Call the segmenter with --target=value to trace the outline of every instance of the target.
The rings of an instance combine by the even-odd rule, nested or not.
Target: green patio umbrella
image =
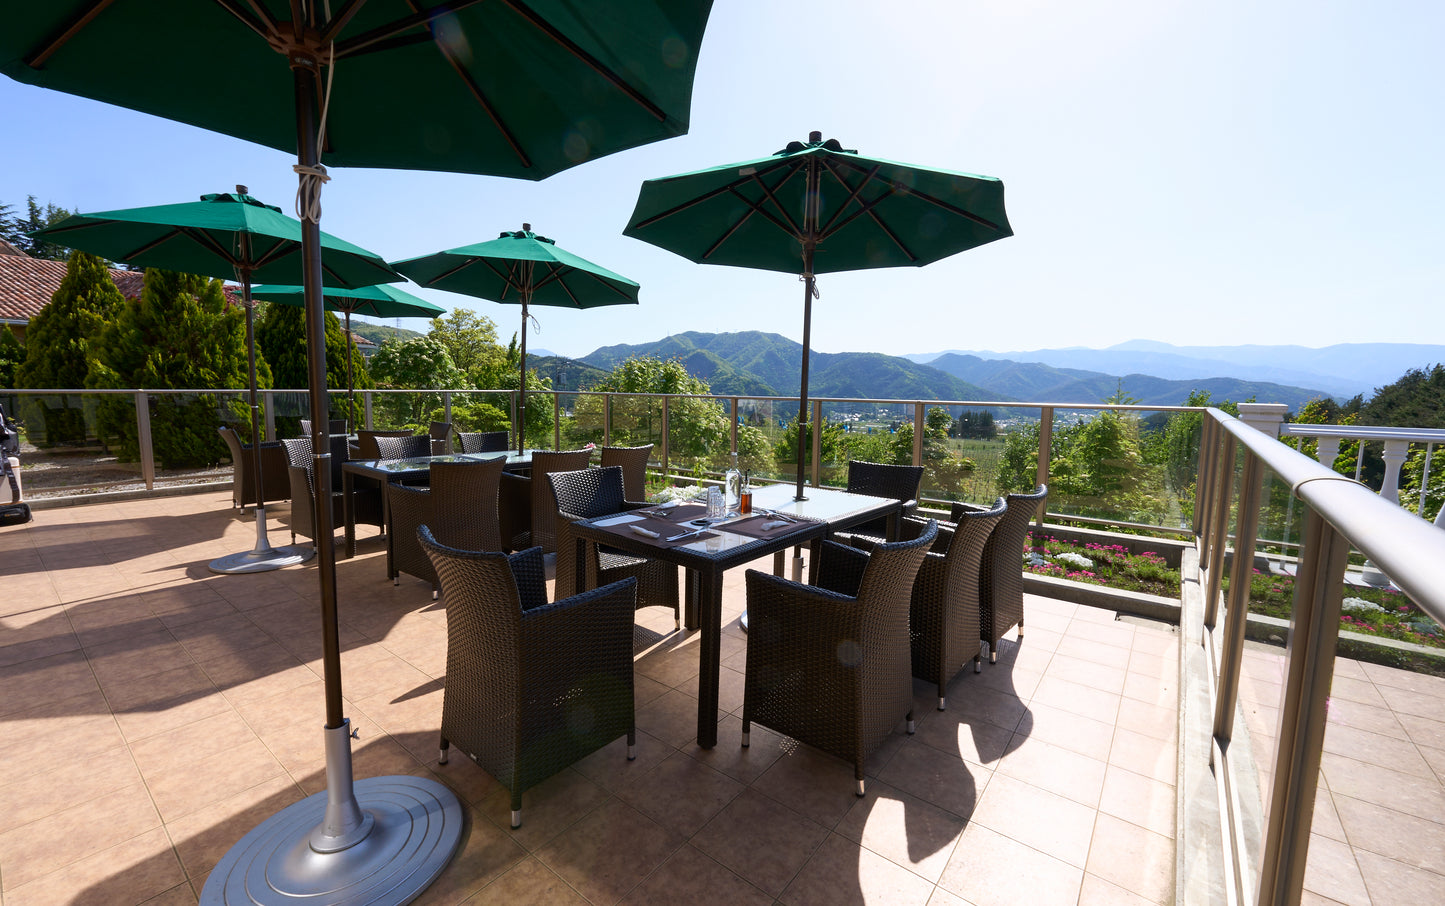
[[[350,350],[351,318],[353,313],[383,318],[437,318],[445,315],[445,309],[393,286],[381,284],[350,289],[329,286],[322,288],[326,309],[343,312]],[[258,298],[291,306],[304,307],[305,286],[270,284],[252,287],[252,295]],[[351,356],[348,352],[347,365],[348,417],[354,412],[354,385]]]
[[[154,267],[241,282],[246,321],[252,442],[259,454],[252,457],[254,487],[263,488],[254,328],[253,279],[294,279],[302,270],[302,223],[247,194],[246,186],[236,186],[236,192],[202,195],[199,201],[69,216],[53,225],[33,233],[67,247],[76,248],[132,266]],[[378,255],[322,232],[325,274],[335,283],[351,286],[402,280]],[[266,571],[303,562],[313,554],[293,547],[272,548],[268,541],[264,498],[259,493],[256,508],[256,542],[252,550],[217,559],[208,566],[215,572],[230,574]]]
[[[216,130],[297,154],[307,316],[309,388],[317,466],[324,470],[327,426],[320,195],[326,175],[321,163],[462,172],[539,179],[588,160],[686,132],[695,66],[712,0],[452,0],[425,5],[409,0],[311,0],[158,0],[119,4],[104,0],[52,0],[7,8],[0,36],[0,72],[12,78]],[[328,787],[323,806],[309,798],[268,818],[233,847],[209,875],[202,902],[383,898],[402,903],[414,897],[439,874],[460,842],[462,815],[456,796],[439,782],[401,775],[353,782],[340,669],[334,538],[324,531],[316,540],[323,636]],[[317,524],[331,521],[330,495],[318,496]],[[355,792],[369,797],[363,810]]]
[[[807,434],[809,343],[812,299],[817,296],[815,274],[882,267],[919,266],[1013,234],[1004,209],[1003,183],[995,178],[926,168],[864,157],[813,131],[808,143],[796,142],[768,157],[644,182],[635,208],[624,234],[672,251],[695,262],[799,273],[805,283],[796,497],[803,500],[804,451]]]
[[[557,246],[552,239],[536,235],[525,222],[520,232],[502,232],[497,239],[406,260],[392,262],[391,266],[421,286],[447,290],[503,303],[522,305],[520,398],[516,447],[520,453],[524,447],[526,398],[526,339],[530,304],[582,309],[608,305],[638,303],[639,284],[590,262]]]

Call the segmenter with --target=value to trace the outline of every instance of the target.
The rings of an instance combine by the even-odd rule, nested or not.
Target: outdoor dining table
[[[576,555],[579,584],[585,584],[586,542],[598,542],[627,553],[675,563],[685,567],[697,593],[689,595],[687,628],[701,628],[697,743],[704,748],[712,748],[717,741],[723,572],[771,553],[775,555],[774,573],[782,572],[784,551],[791,546],[810,543],[815,566],[821,540],[830,533],[882,517],[890,519],[889,537],[895,536],[903,503],[895,499],[869,496],[822,488],[807,488],[807,500],[795,501],[793,486],[780,484],[755,488],[752,515],[713,525],[703,533],[672,541],[666,540],[693,528],[685,519],[700,514],[697,507],[676,507],[672,511],[640,510],[579,521],[571,526],[577,542],[574,552],[559,551],[559,556]],[[775,512],[797,520],[770,528],[766,526],[782,520],[770,515]],[[658,538],[639,533],[657,531]]]
[[[356,460],[343,463],[343,498],[345,529],[345,558],[355,557],[355,512],[353,501],[356,477],[374,479],[386,483],[403,483],[427,477],[434,462],[490,461],[505,458],[504,470],[511,472],[525,472],[531,469],[532,450],[520,452],[508,451],[468,454],[450,454],[394,460]],[[383,521],[385,521],[386,499],[383,494]]]

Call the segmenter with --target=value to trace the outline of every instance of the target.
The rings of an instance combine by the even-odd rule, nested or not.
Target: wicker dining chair
[[[432,421],[429,425],[428,435],[430,439],[431,455],[444,455],[452,452],[451,445],[452,426],[451,422]]]
[[[243,443],[235,430],[225,425],[216,429],[228,447],[233,467],[233,506],[240,508],[243,513],[257,504],[254,482],[254,464],[252,458],[256,448],[251,444]],[[260,448],[262,471],[262,503],[289,499],[290,492],[289,478],[287,474],[288,463],[284,446],[278,441],[261,443]]]
[[[922,467],[876,463],[854,460],[849,462],[847,491],[855,494],[896,499],[904,503],[902,516],[911,515],[916,509],[919,490],[923,473]],[[877,541],[886,540],[888,517],[881,517],[848,529],[841,540],[846,543],[852,538],[865,538]]]
[[[377,439],[383,437],[409,437],[413,434],[408,430],[376,430],[364,429],[357,432],[357,453],[354,458],[361,460],[375,460],[382,459],[377,443]]]
[[[915,577],[937,534],[936,524],[929,522],[916,538],[876,545],[871,553],[829,541],[822,542],[817,586],[804,585],[752,569],[746,573],[747,605],[750,618],[742,718],[742,746],[747,746],[753,721],[854,764],[858,796],[865,795],[864,762],[904,718],[909,734],[914,731],[908,605]]]
[[[622,468],[624,494],[626,499],[632,501],[645,501],[647,497],[646,492],[646,476],[648,461],[654,445],[648,444],[634,447],[601,447],[600,462],[601,467],[618,466]]]
[[[283,439],[281,443],[285,449],[288,462],[287,474],[291,497],[289,528],[293,545],[298,534],[315,542],[317,535],[317,490],[331,494],[331,518],[333,531],[344,524],[345,515],[339,468],[336,464],[337,456],[344,463],[345,435],[331,435],[332,475],[329,480],[317,482],[314,475],[314,455],[310,437]],[[380,522],[378,506],[376,521]]]
[[[447,606],[447,658],[438,760],[445,765],[452,743],[511,792],[511,827],[521,827],[522,793],[625,733],[629,761],[635,757],[633,617],[636,582],[630,578],[548,604],[543,553],[536,546],[515,554],[465,551],[438,544],[426,526],[418,529],[420,544],[432,560]]]
[[[346,419],[330,419],[328,422],[328,433],[333,434],[340,434],[344,435],[348,434],[348,423]],[[304,418],[300,420],[300,430],[303,435],[310,436],[312,421]]]
[[[988,541],[1007,509],[1004,499],[999,497],[993,508],[961,512],[958,523],[943,523],[938,526],[938,537],[924,561],[913,586],[910,619],[913,676],[937,686],[939,711],[946,709],[946,687],[971,658],[975,672],[981,671],[982,649],[980,606],[980,582],[984,552]],[[928,522],[918,517],[906,517],[900,525],[901,536],[908,539],[920,533]],[[864,540],[854,544],[869,549],[874,542]]]
[[[490,461],[435,462],[430,469],[430,487],[417,487],[393,483],[388,485],[389,518],[387,574],[397,586],[403,572],[431,583],[434,601],[438,595],[437,576],[430,558],[418,541],[418,528],[428,525],[437,541],[448,546],[465,550],[500,551],[498,490],[505,461],[498,459]]]
[[[553,490],[556,512],[557,557],[555,567],[555,596],[561,598],[574,594],[577,588],[575,542],[570,526],[576,521],[650,506],[645,502],[624,500],[624,472],[618,465],[552,473],[547,476]],[[635,556],[589,542],[587,546],[585,587],[591,588],[630,576],[638,579],[636,607],[663,606],[673,610],[676,628],[681,628],[678,569],[675,564]]]
[[[377,460],[396,460],[426,457],[432,455],[432,439],[427,435],[406,435],[404,436],[380,436],[375,438],[378,453]]]
[[[457,432],[462,454],[468,454],[494,452],[502,452],[509,449],[509,431],[494,431],[492,432]]]
[[[555,471],[573,471],[588,467],[590,450],[570,451],[534,451],[531,457],[531,473],[529,477],[504,472],[501,486],[502,541],[508,550],[519,550],[538,545],[548,554],[557,551],[555,532],[556,512],[552,490],[546,476]]]
[[[1014,626],[1018,626],[1018,635],[1022,639],[1024,623],[1023,594],[1023,548],[1030,521],[1047,498],[1047,485],[1038,485],[1030,494],[1008,494],[1006,500],[1007,511],[990,536],[984,551],[980,583],[981,640],[988,645],[990,663],[997,663],[999,639]],[[965,513],[981,509],[971,504],[953,503],[951,518],[956,523]]]

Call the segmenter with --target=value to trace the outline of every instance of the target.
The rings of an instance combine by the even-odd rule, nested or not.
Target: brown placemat
[[[685,523],[689,520],[706,516],[706,505],[689,503],[680,505],[666,510],[654,512],[656,507],[632,511],[644,514],[651,518],[671,522],[675,524]]]
[[[759,514],[717,526],[721,530],[760,539],[770,539],[806,529],[816,524],[806,520],[799,520],[795,522],[786,522],[771,515]],[[783,525],[766,530],[761,527],[769,522],[783,522]]]
[[[597,527],[617,535],[665,547],[677,544],[681,544],[716,536],[714,531],[703,532],[672,542],[665,541],[669,537],[686,531],[690,531],[696,527],[657,517],[644,517],[640,520]],[[658,538],[649,538],[633,531],[633,525],[658,533]]]

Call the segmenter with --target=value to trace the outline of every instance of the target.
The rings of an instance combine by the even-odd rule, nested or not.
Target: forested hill
[[[716,394],[787,396],[799,393],[802,351],[801,345],[777,334],[751,331],[719,334],[691,332],[670,336],[654,343],[603,347],[582,358],[587,364],[608,370],[631,356],[644,355],[681,360],[692,374],[707,381]],[[873,353],[814,353],[810,358],[810,396],[903,399],[1012,400],[933,368],[896,357]]]

